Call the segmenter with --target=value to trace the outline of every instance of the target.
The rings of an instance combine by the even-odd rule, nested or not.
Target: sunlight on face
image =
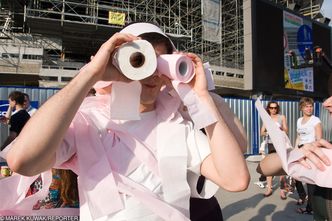
[[[164,83],[163,79],[162,78],[158,76],[158,74],[157,69],[154,74],[149,77],[142,80],[140,80],[140,82],[142,86],[142,90],[140,100],[141,98],[141,110],[146,111],[150,111],[154,109],[155,107],[155,102],[159,94],[161,88]],[[154,48],[157,56],[168,53],[166,47],[162,44],[158,45],[157,44]]]
[[[311,116],[313,113],[313,105],[308,103],[307,103],[302,107],[302,111],[304,115]]]

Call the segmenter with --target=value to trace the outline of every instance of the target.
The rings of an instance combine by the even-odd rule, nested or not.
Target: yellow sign
[[[108,22],[109,24],[124,25],[125,23],[125,13],[121,13],[109,11],[109,18]]]

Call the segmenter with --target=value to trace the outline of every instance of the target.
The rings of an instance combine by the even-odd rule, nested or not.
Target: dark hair
[[[79,201],[78,190],[77,175],[73,172],[71,170],[67,170],[59,169],[57,171],[59,174],[61,178],[60,191],[60,196],[62,201],[66,204],[72,205]]]
[[[8,98],[16,102],[17,104],[22,105],[24,104],[24,100],[25,98],[23,93],[19,91],[13,91],[9,94]]]
[[[145,40],[151,43],[154,47],[157,45],[163,44],[165,46],[167,53],[168,54],[172,54],[174,49],[172,44],[170,40],[170,39],[159,33],[153,32],[147,32],[149,33],[144,33],[138,36]]]
[[[266,107],[266,111],[267,111],[269,115],[271,114],[269,109],[271,104],[276,104],[277,110],[278,115],[280,111],[280,109],[279,104],[275,101],[269,101]]]
[[[22,94],[30,100],[30,98],[28,94],[26,93],[24,93]]]

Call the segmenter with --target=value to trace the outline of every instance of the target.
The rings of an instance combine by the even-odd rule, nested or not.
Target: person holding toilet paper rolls
[[[125,43],[143,39],[151,43],[156,57],[174,52],[174,45],[158,26],[147,23],[134,23],[126,27],[103,44],[93,58],[69,84],[45,102],[24,128],[18,138],[8,148],[6,156],[10,168],[21,175],[32,176],[54,167],[69,168],[79,175],[80,215],[84,220],[189,220],[189,197],[209,198],[221,187],[230,191],[242,191],[247,188],[249,181],[249,173],[242,153],[246,145],[246,141],[241,127],[234,123],[234,116],[230,116],[227,111],[221,113],[220,108],[226,108],[218,96],[209,94],[202,61],[198,56],[192,53],[184,54],[194,63],[195,77],[188,83],[170,81],[165,75],[160,75],[157,68],[153,74],[140,80],[129,81],[113,64],[113,54],[116,48]],[[139,101],[139,119],[131,120],[131,114],[124,115],[127,119],[112,119],[112,107],[117,104],[117,96],[125,96],[123,102],[135,102],[136,96]],[[84,99],[89,89],[99,81],[111,82],[112,87],[111,96],[107,94]],[[204,175],[206,180],[202,191],[198,194],[196,187],[199,176]],[[20,210],[19,206],[28,204],[17,200],[12,206],[16,212]],[[183,115],[178,111],[183,104],[187,107],[183,112],[188,113]],[[203,126],[206,132],[206,136],[199,131]],[[102,87],[110,87],[105,83]],[[131,111],[123,108],[123,112]]]

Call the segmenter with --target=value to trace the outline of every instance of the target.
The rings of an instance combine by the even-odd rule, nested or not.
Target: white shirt
[[[299,139],[299,145],[313,142],[316,140],[315,135],[315,126],[319,123],[321,123],[320,119],[317,117],[313,115],[312,115],[308,121],[304,123],[302,123],[303,119],[303,117],[299,118],[297,121],[297,131]]]
[[[38,110],[30,105],[26,110],[29,114],[31,116]]]

